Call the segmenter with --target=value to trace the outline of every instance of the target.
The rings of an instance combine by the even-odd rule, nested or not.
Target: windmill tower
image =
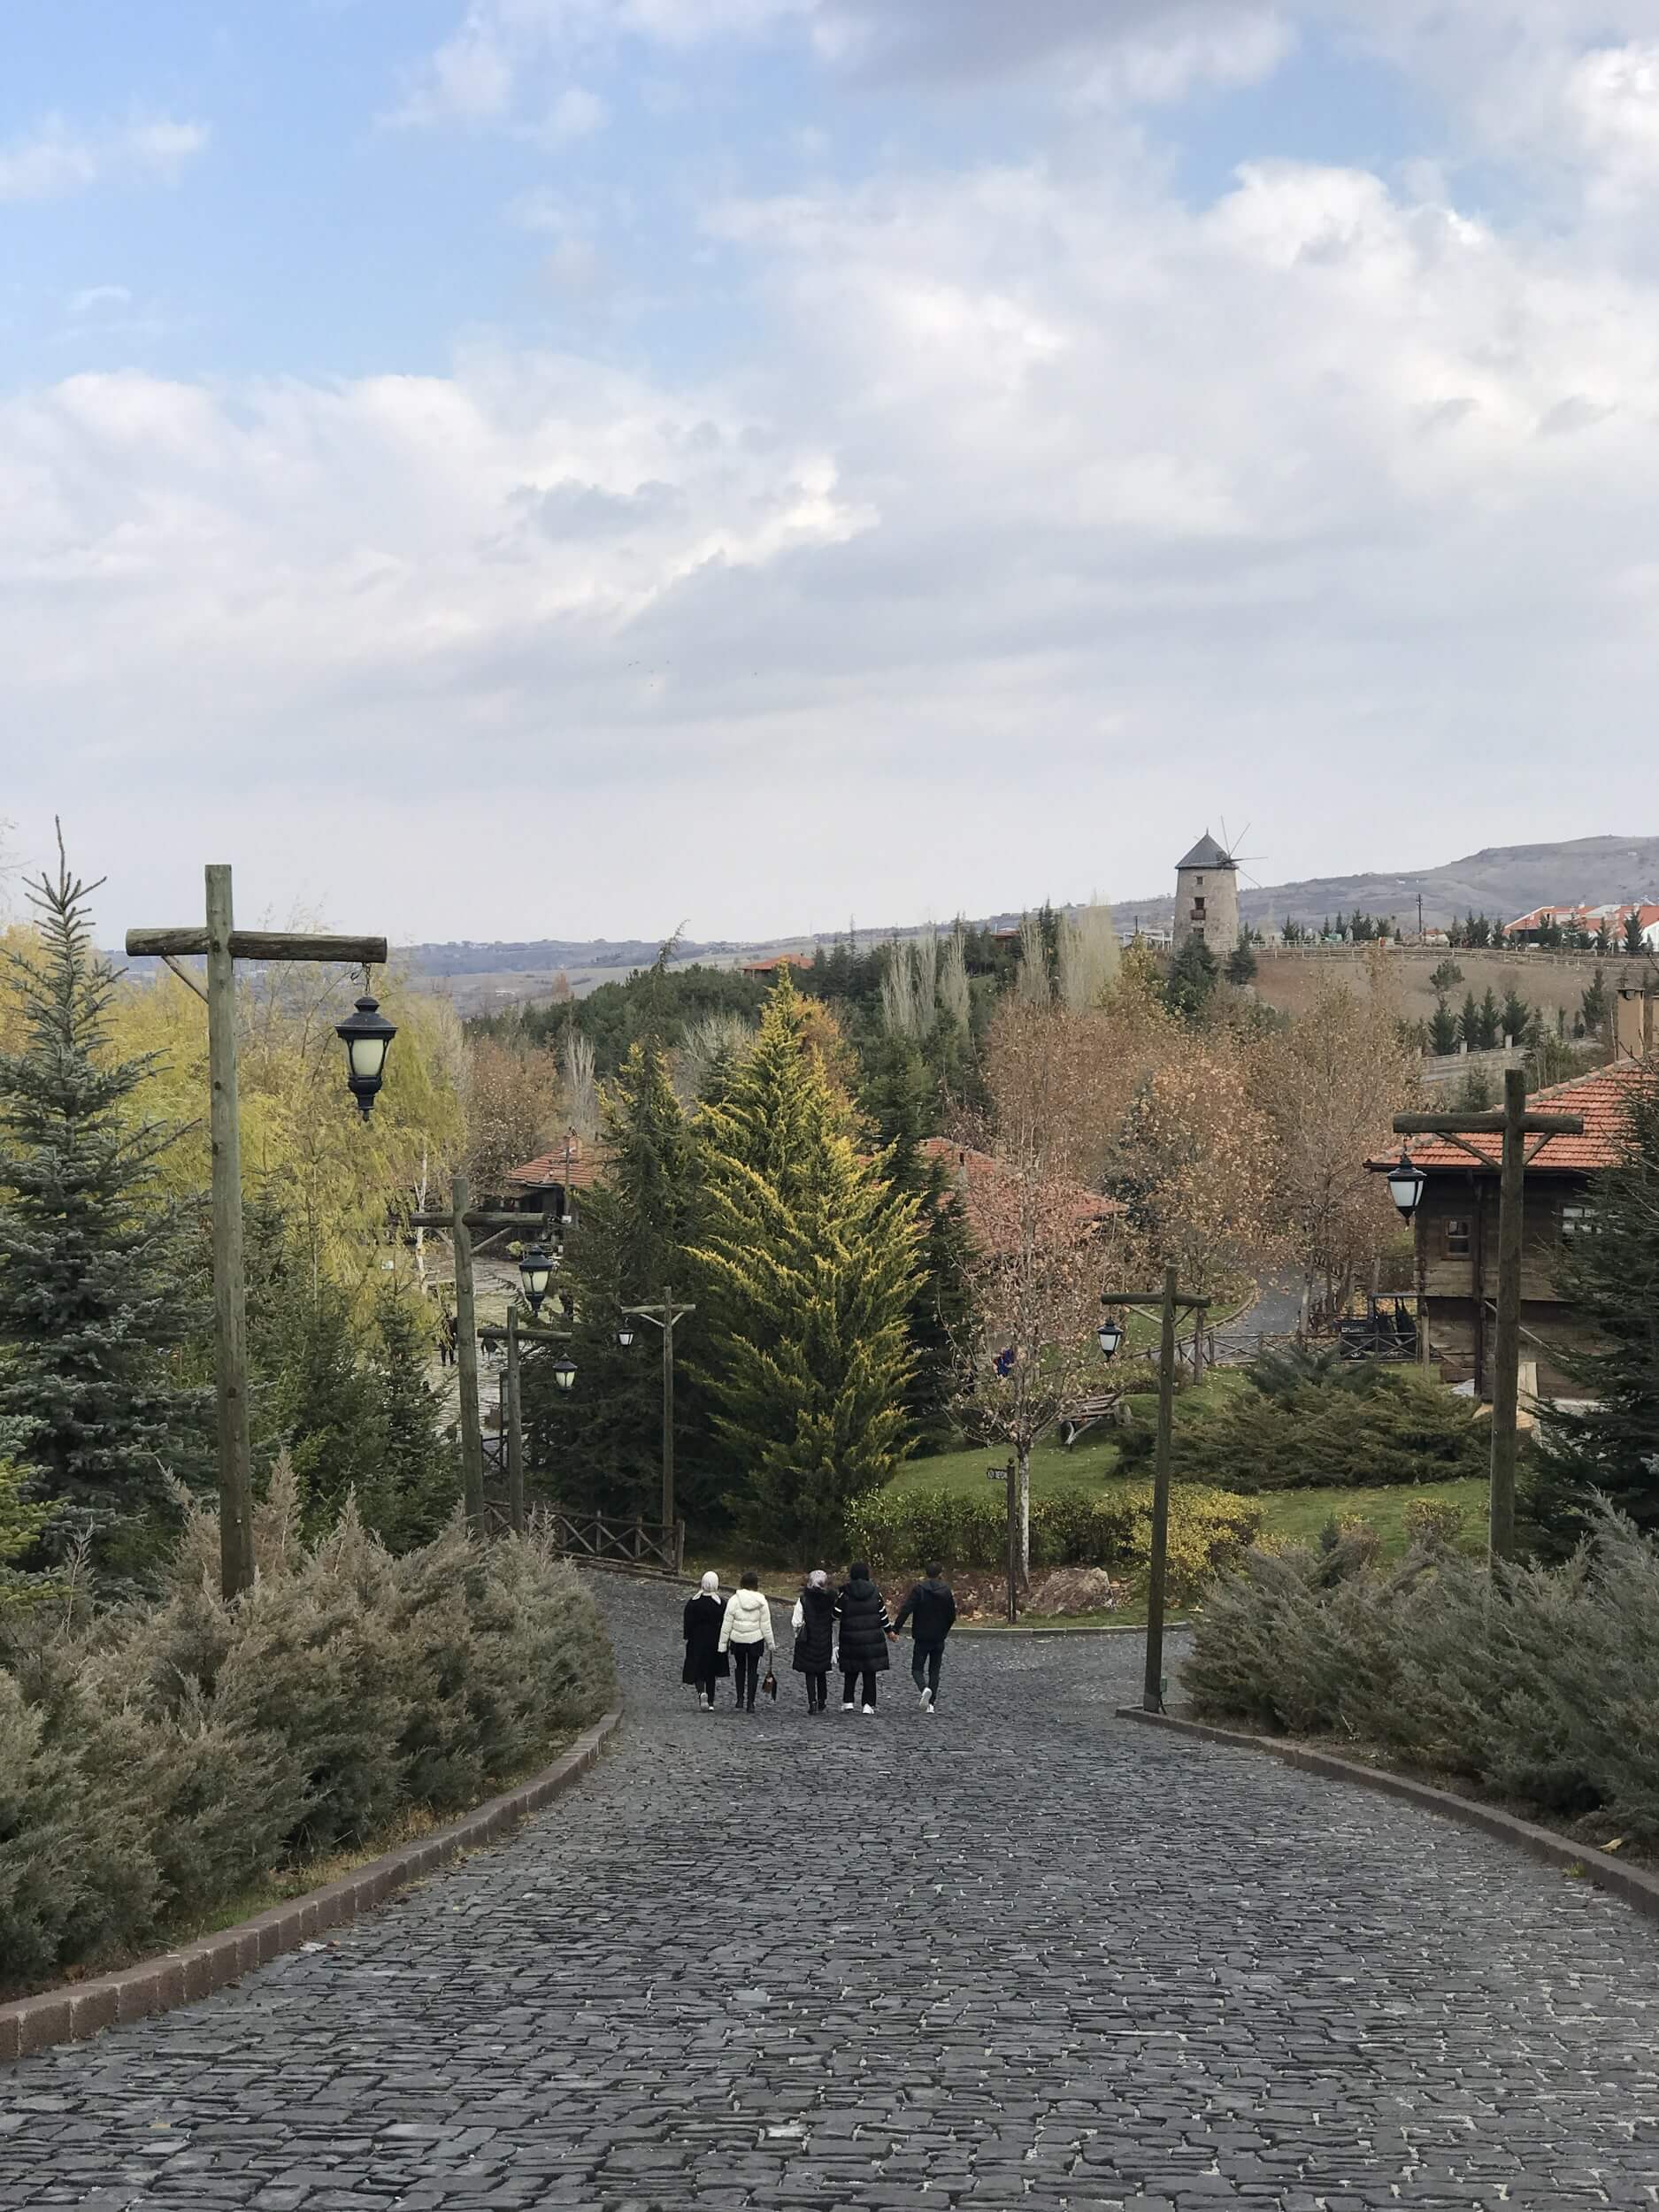
[[[1193,936],[1202,938],[1212,953],[1224,960],[1239,942],[1238,859],[1217,842],[1208,831],[1178,864],[1172,944],[1177,951]]]

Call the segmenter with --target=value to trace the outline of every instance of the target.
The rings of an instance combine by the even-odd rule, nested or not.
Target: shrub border
[[[106,2028],[150,2016],[199,2000],[331,1928],[342,1925],[436,1869],[516,1829],[589,1770],[621,1719],[621,1709],[611,1709],[557,1760],[526,1784],[486,1801],[460,1818],[375,1859],[340,1878],[222,1931],[136,1965],[0,2005],[0,2062],[16,2060],[53,2045],[84,2040]]]
[[[1566,1872],[1576,1872],[1619,1898],[1645,1916],[1659,1920],[1659,1877],[1624,1863],[1609,1853],[1576,1843],[1558,1832],[1482,1802],[1387,1770],[1362,1764],[1299,1744],[1216,1726],[1171,1715],[1149,1713],[1135,1707],[1119,1707],[1118,1717],[1225,1747],[1262,1751],[1297,1769],[1402,1799],[1511,1844],[1536,1860]]]

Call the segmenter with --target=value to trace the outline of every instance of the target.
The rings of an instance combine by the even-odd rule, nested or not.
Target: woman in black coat
[[[864,1563],[855,1563],[849,1569],[849,1580],[837,1594],[836,1610],[841,1622],[839,1663],[843,1679],[843,1712],[856,1709],[855,1684],[861,1675],[863,1712],[871,1716],[876,1711],[877,1674],[889,1668],[887,1640],[893,1632],[885,1604]]]
[[[828,1589],[826,1574],[822,1569],[812,1571],[797,1600],[793,1617],[795,1637],[792,1666],[806,1677],[809,1714],[821,1713],[827,1709],[827,1674],[833,1661],[833,1624],[837,1609],[835,1595]]]
[[[685,1661],[682,1669],[682,1682],[697,1687],[700,1710],[713,1709],[716,1680],[729,1675],[729,1661],[718,1647],[726,1604],[718,1594],[718,1578],[713,1571],[703,1573],[700,1592],[687,1602],[684,1610]]]

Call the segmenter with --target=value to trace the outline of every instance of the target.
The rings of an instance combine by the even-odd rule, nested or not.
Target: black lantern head
[[[562,1392],[568,1392],[572,1388],[577,1372],[574,1363],[566,1356],[553,1363],[551,1373],[557,1386]]]
[[[377,999],[366,994],[357,999],[353,1015],[337,1025],[335,1033],[346,1046],[348,1064],[348,1086],[365,1119],[370,1114],[374,1098],[381,1087],[388,1049],[397,1029],[380,1014]]]
[[[616,1332],[616,1340],[619,1348],[626,1350],[630,1349],[635,1339],[636,1333],[631,1322],[626,1319],[619,1324]]]
[[[1122,1344],[1125,1333],[1123,1325],[1116,1317],[1109,1316],[1102,1321],[1097,1329],[1097,1338],[1102,1354],[1109,1361],[1115,1358]]]
[[[553,1264],[550,1256],[540,1245],[533,1245],[523,1250],[518,1262],[518,1270],[525,1293],[533,1315],[538,1314],[548,1292]]]
[[[1403,1219],[1410,1222],[1417,1209],[1427,1179],[1403,1149],[1400,1160],[1387,1175],[1387,1185],[1390,1194]]]

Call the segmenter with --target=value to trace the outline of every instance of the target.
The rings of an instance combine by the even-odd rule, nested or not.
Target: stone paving
[[[631,1709],[616,1752],[530,1830],[340,1935],[191,2008],[27,2062],[0,2077],[0,2206],[130,2212],[498,2212],[582,2206],[591,2212],[841,2212],[842,2208],[1207,2212],[1225,2204],[1296,2212],[1654,2205],[1659,2192],[1659,1930],[1596,1892],[1408,1807],[1112,1718],[1140,1673],[1139,1640],[952,1643],[939,1717],[917,1711],[903,1667],[885,1678],[882,1714],[806,1719],[798,1678],[755,1717],[698,1714],[679,1686],[674,1594],[607,1582]]]

